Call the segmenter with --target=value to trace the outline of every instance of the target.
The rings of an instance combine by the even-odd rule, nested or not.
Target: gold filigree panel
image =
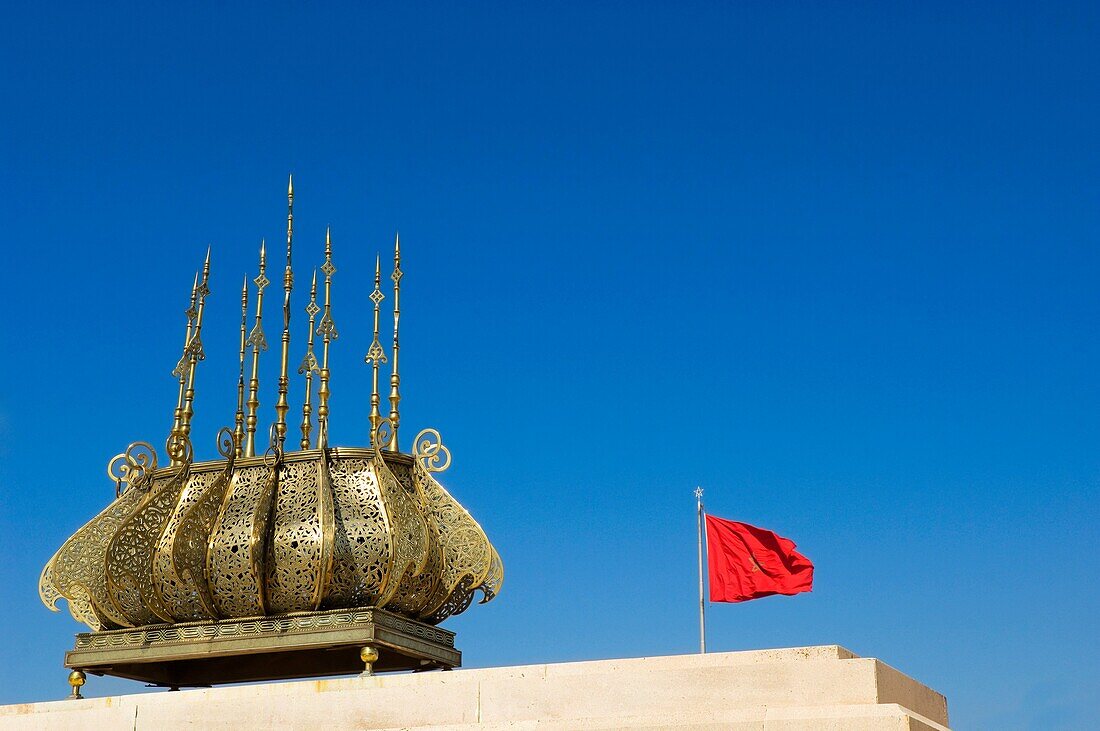
[[[367,459],[337,458],[332,461],[331,476],[334,499],[334,554],[331,576],[323,606],[330,608],[368,606],[376,604],[385,581],[392,557],[392,546],[389,538],[384,506],[372,460]]]
[[[65,542],[43,572],[42,583],[48,580],[54,591],[49,593],[64,596],[74,617],[95,629],[132,626],[110,597],[107,585],[105,555],[107,547],[118,528],[140,504],[145,493],[140,489],[132,488],[123,493]],[[56,609],[56,597],[46,605]],[[90,606],[77,608],[74,604],[84,602]]]
[[[180,536],[179,532],[185,516],[211,488],[216,481],[228,479],[232,465],[230,462],[226,470],[217,472],[206,471],[192,474],[183,489],[158,541],[152,564],[154,583],[168,612],[175,621],[187,621],[213,618],[214,614],[208,586],[199,563],[197,573],[195,563],[181,568],[174,563],[174,547]],[[201,545],[203,557],[208,536],[203,536],[200,541],[192,543],[197,546]]]
[[[387,607],[395,598],[400,601],[409,599],[411,581],[424,570],[429,557],[428,544],[429,535],[426,521],[416,500],[398,481],[381,455],[381,450],[376,450],[372,460],[384,506],[389,536],[393,546],[392,562],[378,602],[378,607]]]
[[[171,541],[171,560],[176,574],[196,587],[201,597],[201,605],[214,616],[218,616],[206,569],[211,535],[233,477],[232,465],[228,464],[226,470],[217,474],[216,479],[191,502],[182,514]]]
[[[386,606],[392,611],[397,611],[410,616],[419,616],[424,610],[437,590],[441,578],[440,574],[443,562],[443,553],[438,533],[432,521],[424,519],[424,527],[427,532],[426,553],[426,561],[419,573],[406,573],[402,578],[396,593]],[[413,482],[411,466],[400,462],[386,463],[408,501],[416,505],[418,516],[424,516],[424,510]]]
[[[71,615],[78,621],[85,624],[94,630],[113,628],[117,625],[95,611],[86,588],[82,585],[76,584],[70,587],[71,597],[66,597],[59,592],[54,582],[53,567],[56,553],[45,566],[40,576],[39,587],[40,598],[47,607],[56,612],[60,611],[57,605],[58,600],[65,598]]]
[[[267,545],[266,578],[267,612],[274,614],[314,610],[320,605],[332,562],[332,541],[334,530],[331,488],[324,459],[285,463],[280,470],[278,487],[275,497],[271,538]]]
[[[503,582],[503,568],[484,532],[474,519],[442,486],[421,463],[418,459],[411,470],[421,504],[439,540],[443,556],[439,583],[421,615],[430,621],[437,622],[468,607],[473,590],[487,587],[486,580],[490,575],[496,588]]]
[[[189,464],[185,464],[178,470],[154,477],[151,487],[135,511],[120,524],[106,549],[107,583],[110,596],[133,627],[162,621],[171,622],[172,618],[153,584],[153,557],[156,545],[185,485],[189,478]]]
[[[208,575],[216,612],[223,617],[246,617],[266,614],[263,596],[263,558],[265,537],[273,494],[276,488],[277,472],[265,465],[237,468],[211,535],[208,556]]]

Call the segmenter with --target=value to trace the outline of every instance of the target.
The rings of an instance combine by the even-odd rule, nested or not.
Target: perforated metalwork
[[[202,608],[210,612],[212,616],[218,616],[206,571],[207,559],[211,534],[233,476],[231,464],[227,464],[227,469],[215,474],[215,478],[183,511],[171,543],[172,564],[177,576],[181,577],[197,589]]]
[[[333,519],[331,487],[323,477],[324,459],[285,463],[281,469],[275,499],[272,532],[267,548],[266,567],[267,611],[274,614],[315,609],[320,605],[325,581],[331,566],[331,538],[333,531]],[[325,544],[326,532],[329,537],[329,548]]]
[[[154,583],[168,612],[175,621],[185,621],[214,618],[214,613],[208,585],[199,564],[199,571],[195,571],[195,564],[180,566],[174,562],[174,547],[179,539],[184,517],[217,479],[228,479],[229,469],[217,472],[207,471],[199,473],[192,473],[177,502],[158,541],[152,564]],[[204,535],[201,544],[204,556],[206,540]]]
[[[276,473],[265,465],[237,468],[213,529],[208,552],[208,575],[216,612],[222,617],[244,617],[264,614],[262,563],[265,531],[268,523]]]
[[[433,522],[425,518],[426,540],[426,560],[422,569],[417,573],[406,573],[402,578],[397,592],[386,606],[393,611],[397,611],[410,616],[419,616],[424,610],[434,594],[440,581],[440,571],[442,566],[443,556],[439,534]],[[411,466],[401,462],[388,462],[387,465],[399,484],[402,491],[417,508],[417,514],[424,515],[423,507],[413,482]]]
[[[432,621],[440,621],[448,615],[465,609],[469,601],[460,597],[454,601],[454,596],[461,593],[460,588],[470,592],[481,586],[490,573],[493,561],[493,550],[485,534],[473,518],[442,486],[421,463],[418,459],[411,470],[421,503],[438,536],[443,556],[439,584],[421,614]]]
[[[467,576],[462,579],[460,583],[439,607],[433,612],[422,619],[435,625],[450,616],[459,614],[466,610],[472,602],[474,590],[470,586],[473,580]]]
[[[104,619],[95,609],[86,588],[78,585],[72,588],[72,598],[68,602],[71,615],[78,621],[92,628],[105,626]]]
[[[491,548],[492,558],[489,572],[479,588],[483,591],[484,596],[479,603],[485,603],[495,597],[499,592],[504,580],[504,572],[503,563],[495,548]]]
[[[236,465],[232,459],[192,471],[190,465],[144,472],[147,477],[133,485],[60,549],[40,577],[40,595],[52,609],[63,596],[76,619],[97,630],[171,622],[198,621],[377,606],[434,624],[467,608],[479,589],[485,602],[500,590],[504,568],[478,523],[437,481],[432,471],[446,466],[448,456],[441,444],[418,438],[414,459],[386,452],[336,449],[273,455],[269,461]]]
[[[392,547],[388,532],[384,507],[372,460],[357,458],[335,458],[330,466],[334,499],[335,530],[334,535],[334,556],[331,578],[324,602],[325,607],[355,607],[375,604],[380,594],[392,558]]]
[[[96,616],[104,618],[106,627],[121,627],[132,626],[110,598],[107,586],[105,556],[107,546],[124,520],[137,508],[146,493],[141,489],[128,489],[65,542],[48,565],[49,575],[44,572],[40,585],[47,580],[54,590],[49,594],[64,596],[69,603],[70,612],[80,621],[85,623],[90,611],[84,610],[77,611],[73,603],[79,601],[78,597],[96,606]],[[56,610],[56,598],[53,603],[46,604]]]
[[[378,607],[387,607],[395,599],[400,602],[408,602],[415,585],[411,580],[424,569],[428,559],[428,534],[427,523],[415,499],[398,481],[381,455],[381,450],[376,450],[372,459],[384,506],[393,547],[393,555],[390,569],[378,601]]]
[[[185,464],[177,470],[155,477],[149,490],[136,510],[123,521],[107,546],[106,557],[107,586],[110,596],[133,627],[160,621],[173,621],[154,585],[152,565],[155,546],[189,477],[189,464]]]
[[[52,611],[58,612],[57,602],[64,597],[57,589],[53,581],[53,565],[58,553],[55,553],[45,565],[40,575],[39,586],[39,592],[40,600]]]
[[[87,591],[82,585],[76,585],[71,588],[72,598],[65,598],[71,615],[77,620],[96,630],[111,628],[117,626],[108,619],[96,613],[93,607]],[[56,553],[44,568],[39,580],[39,594],[43,603],[53,611],[60,611],[57,605],[57,601],[65,597],[57,590],[53,577],[53,563],[56,558]]]

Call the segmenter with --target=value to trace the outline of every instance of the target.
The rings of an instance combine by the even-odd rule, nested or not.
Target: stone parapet
[[[283,729],[444,729],[450,731],[549,729],[726,729],[770,731],[807,731],[811,729],[946,731],[948,722],[945,697],[877,660],[858,657],[837,645],[787,649],[640,658],[333,679],[190,690],[4,706],[0,708],[0,729],[124,728],[163,731],[187,728],[222,729],[276,728]],[[94,693],[94,677],[86,689]]]

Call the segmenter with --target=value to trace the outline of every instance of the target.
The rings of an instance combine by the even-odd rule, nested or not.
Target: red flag
[[[795,543],[772,532],[744,523],[726,520],[706,515],[706,524],[710,595],[711,602],[739,602],[776,594],[791,595],[812,590],[814,564],[809,559],[795,551]]]

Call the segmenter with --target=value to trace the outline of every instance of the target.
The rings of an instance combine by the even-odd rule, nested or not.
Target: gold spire
[[[275,407],[277,418],[274,426],[276,445],[276,451],[281,454],[284,446],[287,428],[286,418],[289,407],[287,396],[289,383],[288,368],[290,334],[289,329],[291,309],[290,302],[293,285],[292,256],[293,222],[293,181],[291,175],[288,187],[287,253],[283,284],[284,290],[282,346],[280,375],[278,385],[278,399]]]
[[[248,279],[245,274],[242,286],[242,310],[240,332],[239,365],[239,375],[237,389],[237,408],[235,418],[234,443],[234,451],[237,458],[241,457],[243,451],[244,433],[244,369],[245,365],[248,293],[247,285]]]
[[[329,342],[338,338],[338,333],[331,315],[331,281],[336,269],[332,262],[331,235],[330,228],[326,228],[325,261],[320,270],[325,274],[325,285],[323,314],[316,332],[321,335],[323,340],[318,412],[318,447],[323,449],[328,447],[328,424],[330,388],[329,389],[330,372],[328,366]]]
[[[384,297],[380,289],[380,257],[376,256],[375,286],[370,298],[374,305],[374,321],[373,340],[364,361],[372,365],[372,389],[370,403],[371,407],[369,419],[370,419],[372,447],[379,448],[383,447],[373,443],[379,425],[384,419],[380,411],[379,376],[379,365],[388,361],[379,340],[380,305]]]
[[[197,312],[194,330],[188,348],[188,372],[181,426],[181,434],[189,440],[195,391],[196,369],[198,362],[205,359],[205,355],[201,339],[201,332],[204,318],[205,300],[210,291],[208,286],[210,267],[210,247],[208,247],[202,273],[202,278],[197,291]]]
[[[246,438],[243,456],[250,457],[255,456],[255,435],[258,418],[257,411],[259,406],[258,393],[259,384],[258,375],[259,352],[267,349],[267,343],[262,328],[262,313],[264,288],[270,283],[265,274],[266,268],[266,256],[265,243],[262,239],[261,244],[258,275],[253,281],[257,288],[257,297],[254,326],[245,345],[252,346],[251,374],[249,385],[249,390]]]
[[[179,381],[177,404],[174,413],[173,425],[170,432],[169,443],[178,438],[181,433],[185,392],[186,387],[189,347],[193,328],[196,317],[196,303],[199,275],[196,271],[191,292],[189,308],[184,312],[187,319],[184,345],[180,359],[172,373]],[[180,462],[173,457],[170,462],[174,465]]]
[[[303,404],[303,417],[301,425],[302,437],[300,443],[302,449],[310,449],[310,433],[312,429],[312,407],[311,402],[313,373],[321,373],[313,349],[314,335],[313,329],[316,315],[320,310],[316,303],[317,273],[314,269],[310,295],[310,301],[305,309],[309,317],[308,336],[306,353],[302,362],[298,369],[299,374],[305,374],[305,392]]]
[[[403,274],[400,268],[400,255],[399,232],[395,237],[394,262],[394,268],[391,278],[394,283],[394,335],[392,351],[393,356],[390,382],[391,388],[389,398],[391,409],[389,417],[392,429],[389,447],[389,451],[399,452],[398,431],[400,421],[399,412],[399,404],[400,400],[399,385],[400,381],[398,364],[399,344],[399,328],[400,308],[399,304],[400,282]]]

